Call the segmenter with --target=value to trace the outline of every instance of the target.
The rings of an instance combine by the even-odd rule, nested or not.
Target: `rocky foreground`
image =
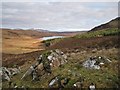
[[[36,57],[36,61],[28,63],[25,65],[21,65],[23,66],[16,65],[13,67],[8,67],[10,68],[4,67],[2,67],[1,75],[3,80],[3,88],[7,88],[10,87],[15,88],[13,87],[24,88],[47,88],[45,87],[52,88],[66,88],[70,87],[83,88],[87,88],[92,84],[98,88],[118,88],[119,84],[118,75],[118,59],[117,52],[118,54],[117,48],[113,48],[111,49],[104,49],[100,50],[94,49],[90,51],[82,51],[78,49],[74,50],[67,50],[66,52],[62,52],[62,51],[58,49],[54,50],[49,50],[39,54],[39,57]]]

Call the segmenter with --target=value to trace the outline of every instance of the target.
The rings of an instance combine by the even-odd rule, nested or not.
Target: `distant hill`
[[[94,31],[103,30],[107,29],[118,28],[119,23],[118,25],[119,22],[117,21],[120,21],[120,17],[118,17],[106,23],[95,27],[88,32]]]
[[[70,35],[75,35],[79,33],[83,33],[81,32],[52,32],[45,30],[46,31],[42,30],[34,30],[30,29],[28,30],[16,29],[0,29],[1,30],[2,30],[2,37],[7,39],[8,37],[8,39],[11,38],[18,37],[22,37],[26,36],[36,38],[41,38],[47,36],[70,36],[68,35],[72,36]]]
[[[107,23],[101,25],[94,28],[87,32],[82,34],[78,34],[74,36],[71,38],[64,39],[59,42],[56,43],[56,41],[54,45],[54,42],[50,47],[50,49],[57,48],[70,48],[68,49],[74,48],[85,49],[92,48],[96,48],[94,47],[99,48],[105,47],[109,48],[114,47],[119,47],[118,40],[118,35],[120,35],[120,30],[118,30],[118,22],[120,19],[120,17],[117,18],[112,20]]]
[[[94,27],[94,28],[87,32],[82,34],[78,34],[73,37],[75,38],[87,38],[96,37],[109,36],[113,36],[118,35],[116,36],[120,35],[120,30],[118,30],[119,26],[120,17],[118,17],[112,20],[107,23]]]

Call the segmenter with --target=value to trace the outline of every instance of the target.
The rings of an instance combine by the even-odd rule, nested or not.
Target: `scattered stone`
[[[37,68],[39,70],[43,70],[43,63],[42,63],[38,65]]]
[[[58,77],[57,76],[51,80],[48,86],[51,88],[54,87],[52,86],[58,82]]]
[[[88,51],[83,50],[85,51],[82,51],[79,53],[84,54]]]
[[[59,76],[54,77],[50,82],[48,86],[51,88],[55,87],[60,88],[64,88],[68,83],[70,79],[68,78],[63,78],[58,75]]]
[[[99,50],[96,48],[92,50],[92,53],[95,53]]]
[[[91,57],[86,60],[83,64],[83,68],[84,67],[91,69],[100,69],[101,65],[103,65],[111,62],[112,61],[107,58],[99,56],[93,56],[95,57]]]
[[[10,81],[12,76],[16,75],[16,74],[20,73],[20,69],[18,68],[11,68],[1,67],[0,70],[0,75],[2,80],[4,81],[5,80]]]
[[[36,70],[35,69],[32,73],[32,79],[33,81],[37,81],[38,79],[38,75]]]
[[[61,84],[64,88],[66,84],[67,85],[69,81],[69,78],[65,78],[61,80]]]
[[[96,87],[92,82],[89,87],[89,90],[96,90]]]
[[[79,88],[81,89],[83,86],[84,78],[80,77],[77,82],[73,85],[74,87]]]
[[[42,61],[42,56],[41,54],[37,60],[37,61],[39,65]]]
[[[26,71],[26,72],[22,77],[21,79],[25,78],[27,76],[32,74],[32,73],[35,69],[33,65]]]
[[[96,61],[94,60],[88,59],[90,60],[85,61],[83,64],[84,67],[92,69],[92,68],[96,69],[100,69],[101,68],[97,65],[95,65]]]
[[[15,82],[14,87],[14,88],[18,88],[18,87]]]
[[[76,82],[74,85],[74,87],[79,88],[81,88],[81,83],[80,82]]]
[[[51,50],[51,54],[49,55],[48,55],[47,59],[50,61],[51,65],[51,66],[55,67],[59,67],[61,65],[65,64],[67,61],[67,55],[63,53],[63,52],[58,49],[54,50],[56,51]]]
[[[9,81],[8,83],[8,87],[11,88],[12,88],[12,81]]]
[[[67,55],[66,55],[61,51],[58,49],[54,50],[53,50],[45,52],[38,57],[40,58],[38,58],[36,63],[30,67],[22,77],[21,79],[22,79],[31,74],[33,74],[31,73],[35,71],[34,70],[38,69],[39,70],[43,70],[48,73],[51,74],[52,72],[51,68],[56,67],[58,67],[66,63],[67,63]],[[37,73],[32,73],[34,74],[33,77],[33,81],[34,79],[35,77],[36,79],[36,75],[35,74]]]
[[[18,68],[9,68],[7,69],[11,72],[11,76],[12,74],[13,76],[19,73],[20,73],[20,69]]]

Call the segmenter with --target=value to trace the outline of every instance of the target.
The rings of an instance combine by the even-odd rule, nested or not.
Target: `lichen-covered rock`
[[[5,80],[10,81],[10,77],[11,73],[6,67],[2,67],[1,70],[2,70],[1,74],[2,78],[2,80]]]
[[[49,55],[48,55],[47,59],[51,62],[51,66],[58,67],[61,65],[65,64],[67,61],[67,55],[66,55],[61,51],[57,49],[55,50],[51,50],[51,54]]]
[[[43,70],[43,63],[42,63],[38,65],[37,69],[39,70]]]
[[[33,64],[26,72],[22,77],[21,79],[23,79],[27,76],[31,74],[34,69]]]
[[[93,57],[88,58],[83,64],[83,68],[84,67],[91,69],[100,69],[101,65],[107,64],[111,62],[112,61],[107,58],[99,56],[95,56]]]
[[[19,73],[20,73],[20,69],[16,68],[8,68],[8,69],[11,73],[11,75],[15,75]]]
[[[57,49],[56,50],[52,50],[43,52],[39,57],[37,60],[37,62],[30,67],[22,77],[21,79],[22,79],[27,76],[31,74],[32,74],[33,71],[37,69],[39,73],[40,72],[44,70],[46,73],[51,74],[52,72],[52,68],[61,66],[62,65],[66,63],[67,61],[67,55],[64,54],[61,50]]]
[[[20,73],[20,69],[18,68],[11,68],[1,67],[0,70],[0,76],[2,80],[5,80],[10,81],[11,80],[11,76],[15,75],[19,73]]]

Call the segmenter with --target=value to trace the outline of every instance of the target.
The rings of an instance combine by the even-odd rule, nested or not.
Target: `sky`
[[[37,29],[41,29],[53,31],[80,31],[89,30],[93,28],[94,27],[107,22],[117,17],[118,15],[118,2],[54,2],[49,2],[48,0],[45,2],[6,2],[2,2],[2,7],[0,8],[2,11],[2,15],[0,15],[0,18],[2,18],[2,27],[0,28],[9,28],[30,29],[32,28]],[[59,0],[56,0],[57,1]]]

